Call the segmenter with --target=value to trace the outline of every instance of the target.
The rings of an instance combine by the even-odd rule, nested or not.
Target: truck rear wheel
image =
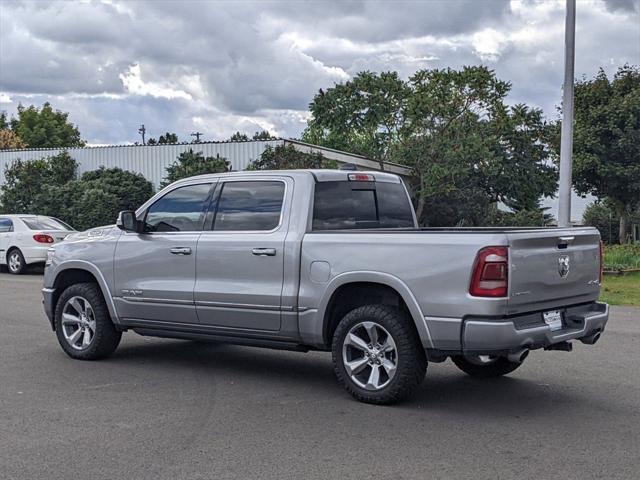
[[[106,357],[113,353],[121,340],[121,332],[116,330],[110,316],[100,288],[94,283],[79,283],[70,286],[63,291],[58,300],[55,311],[55,329],[58,340],[64,351],[72,358],[83,360],[94,360]]]
[[[478,378],[493,378],[505,375],[512,372],[522,365],[522,362],[513,362],[505,357],[495,357],[487,355],[478,355],[466,357],[462,355],[459,355],[450,357],[458,368],[470,376]]]
[[[337,378],[351,395],[359,401],[375,404],[392,404],[407,398],[420,384],[424,378],[427,366],[426,356],[411,320],[397,308],[384,305],[367,305],[352,310],[340,321],[333,336],[332,349],[334,368]]]

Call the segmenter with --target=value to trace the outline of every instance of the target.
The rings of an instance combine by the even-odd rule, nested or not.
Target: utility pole
[[[565,45],[565,61],[563,95],[561,136],[559,190],[559,201],[558,224],[561,228],[571,226],[572,166],[573,132],[574,82],[575,40],[575,18],[576,0],[566,0]]]
[[[195,132],[190,134],[190,136],[195,137],[195,142],[193,143],[200,143],[200,136],[204,135],[203,134],[203,133],[197,131]]]
[[[141,135],[142,137],[142,141],[143,145],[146,145],[145,138],[146,129],[144,124],[142,124],[138,131]]]

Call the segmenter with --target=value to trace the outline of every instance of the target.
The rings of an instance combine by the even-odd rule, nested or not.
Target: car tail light
[[[482,248],[478,253],[475,259],[469,292],[472,296],[483,297],[506,297],[508,293],[508,248],[500,246]]]
[[[375,179],[374,175],[370,174],[357,173],[353,173],[348,175],[348,179],[351,181],[364,181],[371,182],[375,181]]]
[[[49,244],[54,243],[54,239],[52,236],[45,234],[37,234],[33,235],[33,238],[36,242],[41,243]]]
[[[604,262],[604,245],[602,239],[599,244],[599,258],[600,262],[599,269],[599,282],[601,285],[603,280]]]

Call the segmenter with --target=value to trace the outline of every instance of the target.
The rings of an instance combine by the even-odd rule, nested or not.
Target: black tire
[[[21,251],[17,248],[11,248],[7,254],[7,259],[6,257],[7,264],[7,268],[10,274],[19,275],[25,272],[27,266],[23,255]],[[12,257],[14,258],[16,263],[12,262]],[[17,266],[11,266],[15,264]]]
[[[120,342],[122,333],[117,331],[112,321],[102,293],[98,285],[94,283],[79,283],[70,286],[63,291],[57,302],[55,310],[55,329],[58,340],[64,351],[72,358],[82,360],[95,360],[107,357],[115,351]],[[89,302],[95,321],[95,330],[88,346],[80,348],[74,348],[65,337],[62,321],[63,311],[69,300],[74,297],[79,297]]]
[[[457,367],[471,377],[480,378],[494,378],[508,374],[514,371],[522,365],[522,362],[514,362],[510,361],[505,357],[498,357],[490,363],[482,364],[475,363],[461,355],[457,356],[451,356],[452,360]]]
[[[394,307],[383,305],[367,305],[355,309],[348,313],[339,323],[333,336],[332,347],[332,354],[335,373],[338,379],[352,396],[358,400],[367,403],[383,405],[396,403],[410,396],[421,383],[425,376],[427,365],[426,356],[412,321],[406,314]],[[353,327],[364,322],[373,322],[383,327],[392,338],[395,343],[397,355],[395,359],[396,369],[393,377],[387,379],[388,384],[375,391],[369,390],[358,385],[347,371],[343,362],[343,348],[346,337]]]

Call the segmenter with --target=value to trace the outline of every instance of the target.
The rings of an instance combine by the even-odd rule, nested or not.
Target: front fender
[[[53,269],[49,267],[45,269],[45,279],[44,283],[46,287],[55,287],[57,280],[64,272],[72,269],[85,271],[93,275],[97,282],[101,290],[111,317],[115,324],[119,324],[119,321],[116,308],[107,282],[99,268],[91,262],[85,260],[71,259],[55,265]],[[57,292],[58,295],[62,292]]]

